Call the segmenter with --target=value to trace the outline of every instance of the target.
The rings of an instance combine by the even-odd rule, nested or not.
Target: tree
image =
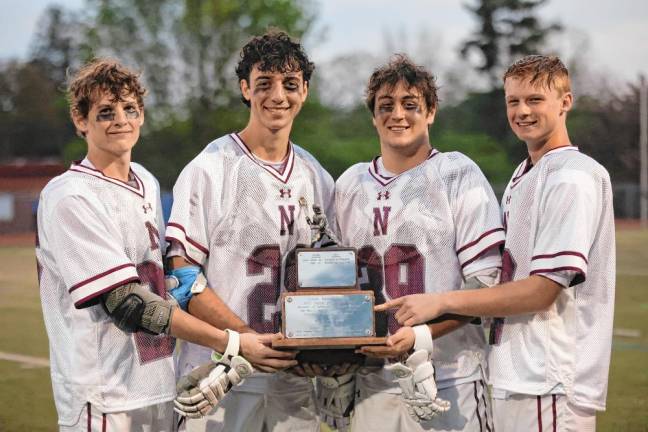
[[[59,6],[49,6],[39,20],[36,32],[32,38],[29,57],[31,62],[35,62],[40,64],[47,78],[51,80],[58,87],[64,87],[66,79],[66,73],[69,68],[78,66],[82,60],[80,50],[82,43],[81,36],[85,28],[76,14]]]
[[[476,52],[481,58],[481,63],[476,66],[477,70],[486,75],[493,87],[498,87],[503,67],[517,57],[528,54],[538,53],[543,47],[549,35],[553,32],[561,30],[560,24],[556,23],[545,25],[535,16],[537,8],[549,0],[477,0],[477,4],[464,6],[477,18],[479,27],[468,40],[463,43],[460,53],[464,58],[468,58],[471,53]]]
[[[12,62],[0,68],[0,128],[3,132],[0,139],[0,159],[8,159],[18,157],[42,158],[59,156],[66,142],[74,135],[74,131],[68,119],[65,99],[54,81],[49,77],[47,71],[39,61],[34,61],[26,63]]]

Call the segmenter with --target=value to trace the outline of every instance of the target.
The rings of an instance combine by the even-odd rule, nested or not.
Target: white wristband
[[[414,350],[415,352],[422,349],[427,351],[430,355],[432,354],[434,345],[431,330],[429,326],[425,324],[413,326],[413,330],[415,334]]]
[[[212,361],[217,362],[224,363],[229,365],[233,357],[239,355],[240,343],[240,337],[239,333],[233,330],[228,329],[224,330],[228,333],[228,340],[227,345],[225,351],[222,355],[215,351],[212,354]]]

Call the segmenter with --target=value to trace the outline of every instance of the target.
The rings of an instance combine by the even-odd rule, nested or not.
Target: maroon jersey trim
[[[172,236],[167,236],[166,235],[165,240],[170,243],[175,242],[181,247],[184,253],[184,258],[185,258],[194,265],[199,266],[201,266],[201,264],[192,259],[187,252],[185,246],[182,242],[182,241]]]
[[[279,171],[272,166],[266,165],[262,163],[254,156],[252,152],[242,139],[237,133],[231,133],[230,136],[238,145],[241,149],[252,161],[274,177],[281,181],[284,184],[288,182],[292,173],[294,166],[294,151],[292,142],[289,141],[288,146],[288,154],[286,162]]]
[[[371,176],[379,183],[383,186],[386,186],[398,178],[403,174],[409,170],[395,176],[391,177],[380,174],[377,161],[382,156],[378,155],[372,161],[369,165],[368,171]],[[426,161],[429,160],[435,156],[441,153],[436,149],[431,149]],[[418,166],[411,168],[412,170],[420,165],[416,165]]]
[[[131,267],[135,268],[135,264],[129,263],[112,268],[94,276],[80,282],[72,286],[68,291],[70,293],[79,288],[89,283],[106,276],[107,275],[115,272],[124,268]]]
[[[462,269],[476,260],[482,255],[486,252],[494,248],[504,244],[505,242],[504,240],[500,240],[486,247],[475,255],[475,256],[471,258],[462,264],[461,267]]]
[[[582,269],[577,267],[571,266],[563,266],[561,267],[550,268],[544,269],[537,269],[530,272],[530,276],[531,275],[542,273],[549,273],[566,270],[572,270],[583,275],[585,275],[585,271]]]
[[[137,183],[137,189],[127,183],[117,179],[107,176],[100,170],[82,164],[82,161],[74,161],[68,170],[87,174],[124,188],[134,193],[143,198],[145,195],[145,189],[144,184],[137,174],[131,169],[128,173],[132,173]]]
[[[559,252],[552,254],[545,254],[533,256],[531,259],[533,260],[540,259],[549,258],[553,258],[559,256],[576,256],[582,259],[587,263],[588,263],[588,261],[586,257],[582,254],[578,252],[572,251],[561,251],[563,252]]]
[[[185,237],[189,243],[198,249],[202,252],[207,256],[209,256],[209,250],[205,247],[203,246],[199,243],[188,236],[185,227],[180,224],[174,222],[170,222],[166,225],[175,227],[179,229],[184,233]],[[182,242],[177,239],[173,239],[175,240]]]
[[[519,182],[523,176],[531,170],[534,166],[531,162],[531,158],[529,157],[524,161],[524,165],[517,168],[510,182],[511,185],[509,189],[513,189]],[[579,147],[570,145],[565,145],[553,149],[544,154],[541,159],[548,155],[564,151],[579,151]]]
[[[457,254],[458,254],[471,247],[478,243],[484,238],[489,235],[495,232],[502,231],[504,231],[504,228],[495,228],[484,233],[475,240],[468,243],[457,250]]]

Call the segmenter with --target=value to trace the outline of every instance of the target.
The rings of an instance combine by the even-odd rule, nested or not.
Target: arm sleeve
[[[209,221],[216,209],[212,204],[212,198],[218,191],[213,190],[215,182],[209,182],[208,174],[197,166],[190,164],[181,173],[173,189],[174,200],[170,217],[166,230],[166,240],[179,246],[183,249],[185,258],[195,265],[203,266],[209,256],[208,243],[210,225]]]
[[[596,182],[591,175],[581,170],[563,168],[548,175],[539,204],[536,236],[533,248],[530,274],[540,274],[566,286],[575,285],[584,281],[587,273],[589,251],[594,240],[602,203],[601,193],[597,191]]]
[[[97,304],[101,294],[109,291],[121,285],[131,282],[139,282],[139,278],[134,264],[125,253],[123,244],[122,233],[109,217],[101,203],[82,196],[68,196],[58,202],[50,216],[49,236],[52,240],[52,253],[60,273],[77,309]]]
[[[455,224],[456,235],[455,244],[457,254],[464,276],[488,268],[501,267],[501,259],[498,248],[504,243],[505,236],[501,221],[499,206],[488,182],[477,166],[472,161],[465,161],[456,176],[449,176],[455,180],[449,181],[449,198]]]

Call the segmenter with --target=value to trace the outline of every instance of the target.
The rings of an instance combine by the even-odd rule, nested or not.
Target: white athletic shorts
[[[267,431],[278,432],[289,431],[302,432],[320,432],[320,422],[315,404],[312,380],[281,372],[275,374],[253,377],[256,380],[262,379],[268,381],[266,393],[247,389],[244,382],[241,386],[234,387],[212,412],[200,419],[186,419],[181,422],[179,428],[179,432],[263,432]]]
[[[352,431],[393,432],[398,431],[405,432],[440,431],[493,432],[492,417],[488,392],[483,379],[441,389],[437,392],[440,398],[450,401],[451,407],[449,411],[439,415],[427,422],[418,423],[409,415],[400,394],[387,393],[368,386],[367,377],[357,373],[356,380],[357,398],[351,427]]]
[[[596,411],[575,406],[569,402],[565,395],[550,394],[541,396],[518,394],[507,394],[503,397],[496,391],[493,398],[493,406],[494,422],[497,432],[516,432],[520,431],[539,432],[594,432],[596,428]]]
[[[125,431],[152,432],[172,432],[175,430],[174,426],[173,403],[171,401],[128,411],[109,413],[103,413],[95,406],[88,403],[82,411],[78,422],[72,426],[60,426],[60,432],[102,432]]]

